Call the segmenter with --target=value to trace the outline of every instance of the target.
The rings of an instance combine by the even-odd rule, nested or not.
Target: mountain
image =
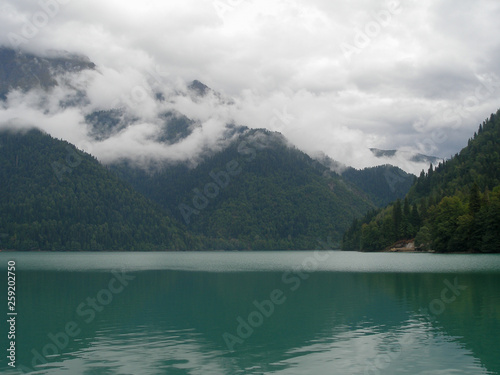
[[[369,167],[359,170],[342,164],[322,153],[318,153],[315,158],[318,162],[332,171],[342,176],[344,180],[349,182],[360,190],[364,192],[373,204],[378,207],[383,207],[397,199],[402,198],[407,194],[414,181],[415,176],[404,171],[398,167],[387,164],[374,167]]]
[[[0,55],[2,74],[0,78],[5,98],[11,90],[20,90],[19,96],[5,101],[5,106],[22,104],[17,109],[24,110],[23,92],[32,90],[31,96],[37,96],[35,111],[50,130],[58,128],[60,134],[67,134],[68,129],[77,129],[83,140],[107,165],[100,164],[94,157],[80,152],[72,145],[53,139],[42,133],[30,132],[26,134],[3,132],[5,167],[0,168],[7,185],[1,187],[5,197],[0,232],[5,234],[2,246],[19,249],[126,249],[313,249],[318,245],[318,239],[339,242],[352,219],[405,194],[413,177],[395,167],[385,166],[357,171],[348,167],[341,176],[333,160],[318,162],[295,148],[280,134],[261,129],[252,130],[234,123],[224,115],[234,102],[196,79],[186,86],[167,87],[157,75],[150,88],[147,80],[132,82],[131,91],[122,90],[115,101],[105,96],[106,85],[91,86],[105,74],[85,57],[59,52],[38,56],[2,48]],[[33,153],[33,163],[19,164],[7,150],[23,160]],[[110,78],[122,77],[116,71]],[[15,209],[35,205],[34,209]],[[46,239],[40,233],[51,233]],[[81,83],[72,85],[72,78]]]
[[[348,168],[342,173],[342,177],[353,184],[366,193],[372,202],[378,207],[383,207],[397,199],[404,198],[408,192],[414,181],[415,176],[406,172],[399,168],[391,165],[383,165],[381,166],[366,168],[359,170],[352,168]]]
[[[214,90],[208,86],[198,80],[193,80],[188,86],[188,92],[191,97],[195,102],[200,102],[198,101],[208,98],[206,97],[211,97],[215,99],[218,103],[228,105],[233,105],[234,101],[230,98],[225,97],[220,93]]]
[[[203,97],[209,94],[210,93],[214,93],[214,91],[207,86],[201,82],[197,80],[194,80],[188,87],[189,91],[190,90],[196,95]]]
[[[189,168],[186,164],[168,165],[159,170],[149,172],[125,162],[113,165],[112,169],[137,190],[172,214],[176,219],[183,222],[196,234],[215,239],[224,248],[275,249],[307,249],[316,248],[318,239],[330,238],[338,242],[351,219],[374,207],[366,194],[302,152],[288,145],[280,134],[262,130],[245,130],[225,149],[207,157],[194,168]]]
[[[394,158],[398,155],[409,161],[417,163],[421,163],[432,164],[436,165],[444,159],[438,157],[425,155],[418,153],[414,153],[406,151],[394,150],[383,150],[375,148],[370,148],[370,151],[378,158],[390,158],[388,159]]]
[[[61,74],[72,72],[80,72],[87,69],[95,69],[95,65],[86,56],[77,55],[61,52],[53,52],[48,55],[43,57],[10,49],[4,47],[0,47],[0,100],[5,100],[9,91],[17,89],[25,92],[35,88],[39,88],[47,90],[58,85],[57,76]]]
[[[350,219],[374,207],[364,193],[303,153],[289,146],[281,135],[261,130],[240,130],[239,137],[226,149],[211,156],[193,169],[184,164],[169,165],[152,173],[124,162],[108,169],[91,156],[80,151],[70,144],[53,138],[37,130],[24,132],[0,131],[0,176],[2,183],[0,190],[0,246],[5,249],[28,250],[94,250],[251,249],[309,249],[318,247],[318,240],[338,242]],[[128,180],[134,188],[121,180]]]
[[[167,216],[162,210],[121,181],[91,156],[80,151],[70,144],[53,138],[37,130],[24,132],[0,131],[0,246],[5,249],[28,250],[157,250],[193,249],[201,247],[199,241],[188,234],[183,226]]]
[[[423,249],[431,249],[441,252],[461,251],[474,252],[500,252],[500,110],[480,125],[477,133],[469,140],[468,145],[452,158],[441,163],[435,168],[431,165],[426,174],[422,172],[411,188],[404,201],[399,200],[383,210],[371,212],[361,219],[355,220],[344,235],[342,247],[346,250],[383,250],[398,240],[405,244],[415,238],[415,245]]]

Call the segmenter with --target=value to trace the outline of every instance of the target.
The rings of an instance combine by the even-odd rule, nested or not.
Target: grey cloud
[[[88,104],[79,111],[73,108],[61,110],[50,100],[49,116],[40,112],[36,97],[11,97],[11,109],[0,112],[4,122],[14,118],[28,123],[41,115],[43,126],[58,135],[92,148],[105,161],[126,153],[138,158],[142,155],[195,160],[200,150],[208,146],[221,147],[217,139],[223,132],[225,124],[233,122],[253,128],[264,127],[281,132],[300,148],[310,153],[323,152],[344,164],[362,167],[379,163],[369,151],[370,147],[394,149],[401,147],[419,152],[419,144],[433,142],[436,156],[448,156],[463,147],[480,122],[500,106],[497,100],[499,85],[475,102],[471,101],[484,77],[500,77],[500,43],[499,4],[496,0],[462,1],[440,0],[400,1],[400,10],[348,61],[341,50],[341,43],[353,43],[358,32],[363,31],[370,22],[377,22],[377,14],[391,7],[390,1],[343,1],[313,0],[309,2],[248,0],[233,4],[223,15],[218,14],[211,1],[154,1],[146,2],[89,0],[84,2],[64,1],[35,36],[19,47],[39,53],[52,48],[86,54],[99,68],[94,72],[88,72],[78,78],[77,84],[88,93]],[[96,143],[86,136],[85,114],[95,110],[110,109],[116,106],[124,107],[137,120],[133,127],[117,134],[115,138]],[[150,135],[162,127],[158,114],[178,110],[201,125],[175,148],[158,145]],[[40,3],[26,0],[5,0],[0,15],[0,44],[9,45],[9,33],[21,34],[24,26],[40,8]],[[195,104],[186,93],[186,83],[197,79],[234,100],[234,105],[223,105],[212,97]],[[434,142],[432,133],[440,129],[449,135],[443,143]],[[155,97],[159,91],[168,98],[160,103]],[[72,133],[63,128],[63,121],[73,121],[68,127]]]

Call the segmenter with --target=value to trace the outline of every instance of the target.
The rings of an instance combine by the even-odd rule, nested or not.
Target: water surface
[[[206,253],[0,253],[1,281],[5,286],[7,260],[15,259],[17,267],[17,363],[25,372],[34,371],[38,374],[391,374],[500,374],[499,338],[500,330],[500,257],[496,255],[375,254],[331,252],[210,252]],[[23,373],[19,367],[13,372],[2,359],[0,371],[7,374]],[[0,298],[6,302],[6,288],[1,288]]]

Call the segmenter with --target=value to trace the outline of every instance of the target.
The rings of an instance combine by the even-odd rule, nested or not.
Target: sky
[[[128,152],[138,157],[147,153],[174,159],[187,158],[205,145],[215,146],[226,123],[232,122],[252,128],[265,128],[283,133],[294,145],[310,154],[323,153],[345,164],[360,168],[379,164],[368,148],[395,149],[447,158],[462,149],[481,123],[500,107],[500,2],[496,0],[369,0],[276,0],[145,0],[141,1],[117,0],[3,0],[0,6],[0,44],[39,54],[52,50],[63,50],[88,56],[98,69],[76,79],[88,92],[90,103],[85,110],[110,108],[118,101],[132,102],[130,110],[142,121],[137,126],[106,142],[89,144],[80,111],[54,109],[47,112],[32,104],[38,99],[15,93],[9,97],[10,107],[0,111],[4,121],[40,121],[52,134],[87,147],[105,162]],[[151,97],[155,87],[162,87],[171,97],[167,104],[203,124],[188,141],[169,150],[147,141],[157,129],[154,117],[161,110]],[[178,94],[186,91],[186,84],[198,79],[234,103],[229,105],[212,96],[201,103]],[[418,173],[420,166],[410,165],[402,159],[396,162],[407,171]]]

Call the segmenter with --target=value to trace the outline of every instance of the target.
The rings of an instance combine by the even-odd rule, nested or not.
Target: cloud
[[[59,106],[58,97],[62,98],[60,91],[56,89],[51,93],[54,94],[49,97],[40,91],[35,90],[26,94],[16,91],[10,93],[6,104],[4,108],[0,109],[0,128],[15,128],[27,129],[33,127],[37,127],[45,131],[55,137],[67,140],[75,144],[79,144],[83,140],[87,138],[86,128],[82,126],[83,118],[79,110],[75,108],[68,109],[61,111]]]
[[[89,102],[83,110],[51,108],[56,99],[45,99],[51,102],[50,114],[38,113],[46,127],[53,121],[52,132],[89,143],[83,118],[87,111],[123,106],[137,119],[134,127],[118,134],[116,139],[95,145],[97,156],[107,160],[126,151],[137,156],[141,153],[181,158],[209,144],[217,145],[214,136],[222,134],[225,122],[234,122],[254,128],[264,127],[281,132],[300,148],[310,153],[323,152],[345,164],[361,167],[379,163],[367,148],[404,149],[446,157],[460,150],[481,122],[500,106],[497,99],[500,87],[500,23],[500,4],[494,0],[480,0],[473,3],[466,0],[337,1],[317,0],[303,2],[296,0],[186,1],[96,1],[45,0],[41,2],[5,0],[0,13],[0,44],[11,45],[14,34],[22,50],[40,53],[52,48],[86,54],[99,68],[86,74],[78,83],[86,89]],[[174,109],[199,122],[201,128],[171,152],[149,142],[150,133],[161,126],[157,114]],[[213,98],[194,103],[186,93],[186,83],[196,78],[235,101],[233,105],[223,105]],[[15,118],[27,122],[36,120],[36,98],[11,99],[13,108],[0,112],[4,121]],[[168,98],[164,103],[155,99],[158,92],[164,92]],[[73,133],[59,126],[65,116]],[[354,47],[355,52],[346,57],[345,45]]]

